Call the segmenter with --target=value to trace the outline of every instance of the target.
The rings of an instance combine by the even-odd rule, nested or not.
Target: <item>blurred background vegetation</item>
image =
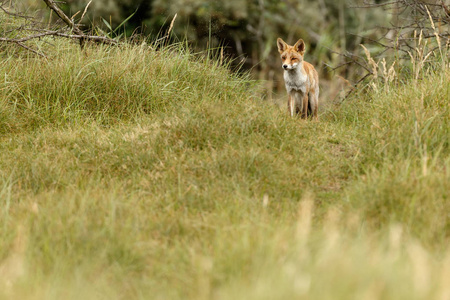
[[[223,54],[234,60],[235,65],[242,65],[244,70],[251,70],[255,78],[264,80],[268,97],[272,98],[274,90],[276,97],[282,97],[284,86],[276,45],[277,36],[292,44],[302,37],[307,43],[306,60],[314,64],[320,73],[322,90],[321,95],[324,100],[334,100],[345,94],[343,89],[348,88],[365,74],[366,70],[347,62],[350,57],[365,57],[359,44],[366,44],[372,54],[386,50],[382,44],[375,42],[387,37],[394,41],[398,31],[386,29],[410,24],[413,19],[424,18],[423,14],[417,14],[416,10],[426,4],[431,9],[440,5],[450,5],[450,1],[432,0],[409,1],[357,0],[351,2],[344,0],[232,0],[225,1],[206,0],[93,0],[89,6],[87,15],[83,20],[84,29],[95,28],[103,28],[106,32],[116,30],[113,34],[131,37],[147,37],[153,41],[166,34],[173,18],[177,15],[171,34],[172,42],[181,41],[189,43],[190,49],[202,50],[223,48]],[[67,0],[62,6],[67,14],[71,16],[83,11],[90,0]],[[44,8],[42,1],[23,0],[19,1],[29,10]],[[398,3],[398,6],[385,6],[386,3]],[[397,54],[385,53],[386,59]],[[43,14],[49,14],[49,9],[41,9]],[[400,11],[401,6],[411,8]],[[344,66],[335,70],[332,68],[339,65]]]

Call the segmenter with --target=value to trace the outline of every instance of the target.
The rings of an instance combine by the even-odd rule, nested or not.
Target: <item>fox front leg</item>
[[[303,119],[307,119],[308,105],[308,93],[306,93],[302,96],[304,97],[301,99],[302,106],[301,107],[301,118]]]
[[[299,115],[302,111],[303,107],[303,103],[302,101],[303,97],[303,93],[302,93],[298,91],[293,91],[290,95],[289,99],[290,99],[289,109],[289,113],[290,113],[292,117]]]
[[[288,102],[288,112],[292,118],[297,115],[298,115],[299,111],[299,105],[298,98],[296,93],[292,93],[289,95]]]
[[[288,107],[288,113],[292,116],[290,117],[294,117],[295,113],[295,102],[294,98],[295,99],[293,95],[289,95],[288,98],[288,104],[287,109]]]

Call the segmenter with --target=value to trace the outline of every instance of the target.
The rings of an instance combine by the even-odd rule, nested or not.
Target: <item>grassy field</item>
[[[355,94],[340,105],[328,105],[320,111],[320,123],[289,118],[285,108],[261,99],[257,84],[200,54],[193,54],[180,46],[157,50],[146,45],[111,48],[92,46],[83,51],[68,43],[56,45],[47,60],[10,49],[0,54],[0,269],[0,299],[407,299],[450,300],[450,214],[450,71],[448,66],[423,72],[421,78],[394,82],[386,86]]]

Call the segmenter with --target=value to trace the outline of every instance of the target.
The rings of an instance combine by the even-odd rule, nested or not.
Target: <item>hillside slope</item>
[[[258,86],[215,62],[177,47],[158,51],[146,46],[128,46],[120,48],[88,48],[84,53],[74,46],[59,46],[49,61],[21,55],[3,56],[0,71],[5,77],[0,82],[0,194],[1,203],[0,297],[7,299],[359,299],[446,299],[450,292],[446,280],[450,271],[449,235],[450,147],[450,71],[431,73],[416,82],[409,81],[390,88],[354,96],[341,105],[320,113],[320,123],[289,118],[283,109],[258,98]]]

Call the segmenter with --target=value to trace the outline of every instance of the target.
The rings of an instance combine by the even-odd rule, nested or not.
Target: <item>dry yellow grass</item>
[[[76,46],[64,44],[54,50],[52,60],[46,61],[18,53],[13,56],[3,53],[0,74],[7,74],[0,82],[0,235],[0,299],[406,299],[448,299],[450,292],[447,282],[450,272],[449,238],[450,144],[449,71],[424,70],[422,79],[375,83],[381,88],[355,96],[341,105],[323,111],[320,123],[306,122],[288,117],[283,109],[259,99],[255,83],[233,73],[216,63],[194,56],[181,48],[154,51],[151,47],[91,48],[81,53]]]

